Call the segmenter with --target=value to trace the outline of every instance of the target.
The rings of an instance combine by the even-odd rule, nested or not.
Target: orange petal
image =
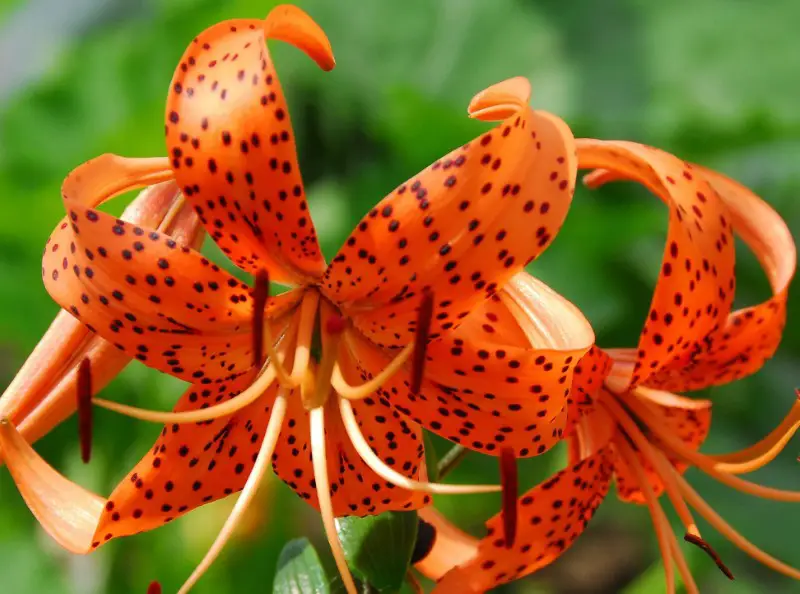
[[[113,538],[153,529],[195,508],[241,490],[254,464],[254,456],[259,451],[278,386],[274,384],[261,398],[232,416],[200,423],[176,424],[164,427],[154,446],[114,490],[105,506],[92,541],[92,546],[96,547]],[[196,410],[234,397],[249,385],[252,379],[249,374],[235,380],[211,386],[198,384],[192,386],[183,394],[174,411]]]
[[[412,415],[425,419],[425,426],[449,439],[456,437],[464,446],[495,455],[503,448],[510,447],[518,458],[541,454],[561,439],[575,370],[594,341],[594,334],[588,322],[576,307],[527,273],[523,272],[513,277],[498,295],[484,302],[455,329],[429,344],[427,374],[429,384],[447,394],[451,404],[412,399],[410,394],[404,402],[404,392],[390,398],[393,403],[411,411]],[[587,368],[583,377],[596,373]]]
[[[531,94],[531,86],[529,80],[523,77],[515,77],[493,85],[477,94],[471,101],[468,107],[470,117],[484,121],[499,121],[510,117],[526,109],[529,103]]]
[[[178,211],[169,226],[160,225],[160,232],[149,227],[127,223],[103,212],[80,206],[103,201],[91,191],[102,189],[119,179],[127,179],[132,186],[139,182],[135,173],[143,169],[143,161],[107,156],[93,160],[75,170],[65,181],[65,203],[70,211],[70,224],[62,223],[48,242],[43,259],[44,283],[52,297],[94,332],[147,365],[189,381],[227,378],[250,368],[252,344],[249,333],[252,318],[251,289],[190,248],[201,227],[190,209]],[[163,184],[138,199],[152,204],[163,216],[182,200],[174,184]],[[298,295],[288,294],[272,301],[267,311],[268,317],[294,306]]]
[[[76,410],[76,382],[77,366],[86,357],[91,362],[93,393],[97,393],[111,381],[131,360],[128,356],[120,352],[109,343],[92,334],[78,321],[66,312],[61,311],[0,399],[0,417],[6,417],[17,427],[25,440],[32,443],[42,437]]]
[[[592,456],[557,474],[529,491],[520,498],[519,534],[513,546],[508,550],[501,535],[502,518],[498,515],[487,521],[488,535],[480,541],[477,555],[468,562],[450,571],[437,585],[434,592],[483,592],[531,573],[553,562],[565,551],[582,532],[607,493],[611,475],[611,454],[605,447]]]
[[[281,6],[265,20],[231,20],[214,25],[195,38],[184,54],[172,80],[166,108],[166,139],[173,170],[179,185],[222,250],[240,267],[251,272],[266,268],[274,281],[289,284],[302,284],[320,275],[325,265],[307,207],[286,100],[265,43],[269,36],[296,44],[326,67],[332,63],[329,44],[321,30],[299,9]]]
[[[402,346],[412,340],[420,292],[430,288],[437,297],[432,330],[433,336],[457,326],[470,311],[501,288],[503,284],[547,247],[560,228],[570,204],[574,187],[575,166],[573,137],[568,127],[554,115],[522,107],[492,130],[457,149],[399,187],[364,218],[329,266],[321,287],[328,297],[339,304],[366,336],[383,346]]]
[[[639,340],[637,358],[631,378],[631,385],[643,384],[654,374],[666,368],[683,366],[682,357],[705,351],[707,336],[725,321],[732,303],[734,291],[734,246],[730,224],[726,220],[728,209],[713,187],[709,185],[699,170],[667,153],[635,143],[586,139],[577,141],[579,167],[607,169],[612,173],[589,179],[592,185],[611,179],[629,179],[641,183],[662,199],[669,209],[669,229],[660,275],[654,292],[649,315]]]
[[[462,531],[445,518],[442,514],[432,507],[428,507],[419,510],[419,518],[427,524],[425,529],[431,532],[428,537],[431,541],[431,546],[415,564],[414,567],[429,579],[438,580],[455,567],[468,561],[477,554],[478,539]]]
[[[47,532],[63,547],[73,553],[83,554],[91,550],[91,539],[105,504],[104,499],[68,480],[44,461],[22,437],[8,420],[2,419],[0,423],[0,445],[10,472],[29,508]]]
[[[707,338],[709,346],[707,351],[686,360],[684,365],[654,377],[649,383],[655,387],[676,391],[695,390],[728,382],[754,373],[774,354],[781,340],[786,320],[786,303],[788,296],[788,287],[796,269],[796,248],[790,232],[783,220],[769,205],[742,185],[718,173],[696,166],[717,192],[728,209],[728,220],[733,229],[745,242],[759,260],[767,275],[773,294],[771,298],[760,304],[733,312],[722,327]]]
[[[649,405],[649,410],[658,417],[660,425],[669,430],[672,435],[694,450],[698,450],[704,441],[710,428],[711,416],[711,402],[707,400],[691,399],[662,391],[638,387],[635,394]],[[618,495],[622,501],[644,504],[646,500],[633,471],[620,455],[615,464],[615,471]],[[637,455],[655,495],[659,496],[664,490],[664,483],[649,459],[637,451]],[[679,472],[684,472],[689,466],[683,462],[673,459],[669,459]]]
[[[417,509],[432,501],[429,495],[398,488],[381,478],[364,463],[352,445],[341,420],[335,396],[331,396],[325,411],[328,473],[331,484],[333,509],[336,516],[352,515],[359,516],[378,514],[385,511]],[[385,401],[374,397],[351,402],[361,430],[377,455],[388,465],[409,478],[420,480],[424,471],[424,451],[421,432],[418,426],[400,417]],[[318,508],[311,455],[309,418],[299,399],[289,400],[283,439],[279,441],[273,459],[273,468],[278,476],[313,507]],[[354,376],[353,367],[342,357],[339,361],[346,379],[357,384],[360,378]]]

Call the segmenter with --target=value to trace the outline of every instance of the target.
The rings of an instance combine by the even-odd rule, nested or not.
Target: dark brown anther
[[[332,315],[327,318],[325,325],[325,329],[327,334],[332,335],[338,335],[345,331],[346,325],[346,320],[342,316],[336,315]]]
[[[93,416],[92,405],[92,391],[91,364],[89,358],[83,358],[79,364],[77,371],[76,389],[79,437],[82,462],[88,463],[91,457],[92,435],[92,420]]]
[[[253,348],[253,365],[256,369],[260,369],[264,363],[264,323],[266,306],[269,295],[269,275],[266,269],[261,269],[256,274],[253,295],[253,319],[252,326]]]
[[[147,589],[147,594],[162,594],[162,589],[161,584],[157,581],[152,581],[149,585]]]
[[[418,394],[420,390],[423,379],[427,345],[429,337],[434,305],[434,295],[432,291],[427,288],[423,290],[421,301],[418,312],[412,360],[410,389],[412,394]]]
[[[716,552],[704,539],[697,535],[688,533],[684,535],[684,540],[689,543],[696,546],[705,552],[712,559],[723,574],[731,580],[735,580],[734,576],[730,570],[724,563]]]
[[[500,459],[500,468],[502,491],[502,514],[505,546],[508,550],[512,547],[515,541],[517,529],[517,516],[518,476],[516,459],[512,448],[502,448]]]

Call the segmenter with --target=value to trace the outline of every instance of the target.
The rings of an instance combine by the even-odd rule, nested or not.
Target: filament
[[[673,470],[674,476],[685,498],[713,527],[741,550],[766,566],[793,579],[800,580],[800,571],[772,557],[754,545],[739,533],[714,511],[708,503],[699,496],[683,477]]]
[[[253,500],[264,476],[270,466],[273,453],[278,440],[287,405],[285,388],[281,388],[277,394],[263,440],[252,469],[242,490],[231,512],[208,552],[203,559],[180,589],[178,594],[185,594],[190,590],[215,561],[242,520],[247,509]]]
[[[652,519],[665,570],[666,594],[674,594],[675,588],[673,557],[670,541],[675,541],[675,538],[665,514],[656,497],[648,481],[645,473],[636,455],[628,443],[622,438],[614,442],[621,456],[633,472],[639,483]],[[677,554],[681,554],[679,548]]]
[[[634,398],[630,398],[627,403],[663,444],[677,456],[685,460],[720,482],[738,491],[762,498],[779,501],[794,502],[800,502],[800,492],[777,489],[756,484],[725,473],[716,469],[716,463],[708,457],[693,450],[674,437],[669,431],[662,426],[650,411],[648,407]]]
[[[800,427],[800,398],[795,401],[790,411],[780,424],[764,438],[752,446],[728,454],[712,455],[707,456],[712,460],[716,461],[715,469],[728,474],[743,474],[757,470],[773,460],[783,449]]]
[[[309,410],[310,435],[313,471],[320,511],[326,535],[343,582],[348,594],[358,594],[337,532],[332,502],[331,498],[327,464],[324,419],[324,408],[320,406]]]
[[[408,360],[414,350],[414,344],[412,343],[402,349],[402,351],[393,359],[389,363],[383,370],[368,381],[358,386],[352,386],[347,383],[337,362],[334,366],[330,384],[337,393],[348,400],[359,400],[368,397],[380,389],[382,385],[398,372]]]
[[[183,192],[180,192],[173,201],[168,211],[158,226],[157,231],[164,233],[168,233],[171,225],[176,217],[185,206],[186,200]]]
[[[391,468],[377,456],[364,437],[359,427],[351,402],[343,398],[339,398],[339,406],[344,426],[352,444],[363,461],[381,478],[404,489],[434,494],[469,494],[495,492],[501,491],[501,487],[496,485],[452,485],[417,481],[409,478]]]
[[[300,308],[299,321],[296,343],[294,361],[291,375],[293,382],[300,384],[305,376],[309,366],[311,346],[313,338],[319,295],[318,291],[308,291],[303,297]]]

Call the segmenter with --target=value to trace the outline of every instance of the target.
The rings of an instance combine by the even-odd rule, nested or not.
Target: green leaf
[[[392,593],[399,591],[409,567],[417,533],[418,519],[416,512],[388,512],[377,516],[337,518],[338,533],[350,566],[364,580],[379,592]]]
[[[277,565],[277,571],[273,586],[273,594],[331,594],[330,581],[314,548],[306,538],[291,540],[282,550]]]

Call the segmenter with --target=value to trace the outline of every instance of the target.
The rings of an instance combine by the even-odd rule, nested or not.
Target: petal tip
[[[511,78],[495,84],[485,89],[474,96],[468,107],[468,113],[469,117],[483,121],[497,121],[505,119],[528,107],[531,94],[531,86],[529,80],[521,76]]]
[[[335,66],[335,60],[330,42],[323,30],[305,11],[293,5],[283,4],[275,7],[269,12],[264,22],[264,32],[267,39],[277,39],[293,45],[305,53],[324,71],[331,71]]]

